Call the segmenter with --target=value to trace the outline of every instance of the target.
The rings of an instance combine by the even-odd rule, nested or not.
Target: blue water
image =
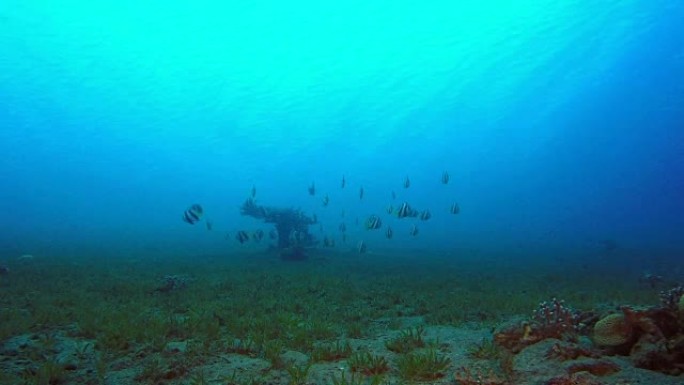
[[[269,227],[251,218],[240,216],[238,208],[255,185],[257,202],[272,206],[296,207],[319,216],[324,231],[313,225],[313,234],[335,236],[338,250],[352,250],[363,239],[370,253],[409,250],[572,250],[589,255],[599,254],[604,240],[613,240],[620,250],[645,258],[658,254],[677,258],[684,249],[684,26],[684,5],[676,0],[602,2],[584,1],[334,2],[253,2],[27,1],[11,0],[0,3],[0,250],[7,259],[23,254],[162,255],[166,253],[226,254],[266,248],[264,243],[241,245],[225,233]],[[428,222],[393,218],[384,208],[405,201],[434,215]],[[215,229],[183,223],[180,215],[192,203],[202,204]],[[363,221],[375,213],[396,232],[391,241],[380,231],[364,230]],[[347,244],[340,242],[337,227],[343,221],[349,227]],[[463,210],[456,216],[447,212],[453,201]],[[439,183],[444,169],[452,176],[449,185]],[[310,197],[306,187],[315,181],[318,194]],[[420,227],[417,238],[407,235],[413,223]],[[326,193],[331,199],[327,208],[320,202]],[[366,191],[362,201],[357,197],[360,186]],[[401,187],[407,175],[412,187]],[[348,186],[339,188],[344,175]]]

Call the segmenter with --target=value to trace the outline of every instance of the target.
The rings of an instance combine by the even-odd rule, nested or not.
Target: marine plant
[[[471,358],[491,360],[495,360],[500,358],[503,352],[502,348],[492,340],[484,338],[478,343],[474,343],[468,346],[466,354]]]
[[[45,384],[54,385],[65,383],[67,373],[63,366],[52,360],[47,361],[43,362],[29,378],[31,382],[37,385],[41,385]]]
[[[424,326],[418,326],[414,328],[409,328],[401,332],[399,336],[385,343],[387,349],[396,353],[407,353],[417,348],[425,347],[425,341],[423,340],[424,330]]]
[[[304,385],[308,376],[311,366],[310,362],[302,365],[299,365],[295,363],[291,363],[286,369],[286,370],[290,377],[289,385]]]
[[[135,378],[138,381],[142,381],[155,384],[159,382],[163,378],[165,373],[165,369],[161,361],[158,357],[150,357],[144,362],[141,370]]]
[[[374,355],[367,351],[359,351],[351,355],[347,362],[352,372],[359,373],[369,376],[375,376],[387,373],[390,369],[389,363],[384,356]]]
[[[311,354],[312,359],[314,362],[327,361],[334,361],[342,359],[349,357],[352,353],[352,347],[348,341],[342,342],[343,341],[338,341],[333,344],[322,344],[315,346]]]
[[[206,377],[206,374],[204,370],[200,369],[193,374],[190,378],[189,384],[192,385],[206,385],[209,383]]]
[[[362,338],[364,334],[364,328],[362,323],[360,322],[349,322],[351,323],[346,324],[346,334],[348,338]]]
[[[410,353],[399,356],[395,364],[402,379],[414,381],[414,380],[423,381],[435,380],[444,377],[444,372],[449,366],[451,361],[448,357],[438,354],[434,348],[421,353]]]
[[[379,375],[371,377],[368,379],[361,377],[357,376],[353,373],[348,378],[345,372],[342,372],[339,377],[337,376],[333,376],[332,381],[332,385],[378,385],[382,384],[384,380],[384,376]]]
[[[272,340],[265,342],[262,346],[262,353],[265,359],[267,359],[271,364],[271,368],[276,369],[281,369],[286,365],[282,357],[282,351],[284,346],[281,340]]]
[[[232,353],[253,357],[257,355],[257,348],[255,344],[252,339],[248,338],[249,339],[235,339],[232,344],[226,347],[227,352]]]

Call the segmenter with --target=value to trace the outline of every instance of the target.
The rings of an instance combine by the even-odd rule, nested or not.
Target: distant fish
[[[359,199],[363,199],[364,195],[364,188],[362,187],[360,187],[359,194]]]
[[[277,239],[278,235],[276,230],[275,229],[271,229],[269,232],[269,238],[273,240],[276,239]]]
[[[4,266],[0,266],[0,275],[7,275],[10,271],[10,269],[8,267]]]
[[[659,275],[656,275],[648,273],[643,273],[641,277],[639,278],[639,282],[648,284],[652,289],[655,289],[657,285],[662,284],[664,281],[663,277]]]
[[[392,200],[395,200],[396,199],[396,195],[395,191],[392,191],[391,194]]]
[[[420,220],[425,221],[430,219],[431,218],[431,214],[429,210],[425,210],[420,213]]]
[[[411,184],[410,180],[408,176],[407,175],[404,181],[403,186],[405,189],[409,188]]]
[[[418,215],[418,211],[412,208],[407,202],[403,202],[399,207],[396,212],[396,214],[399,219],[409,217],[417,217]]]
[[[446,171],[445,170],[442,174],[441,181],[442,184],[448,184],[450,179],[449,173]]]
[[[263,239],[264,235],[264,231],[260,229],[258,229],[253,233],[252,237],[255,241],[259,242]]]
[[[190,224],[194,224],[201,220],[204,213],[201,205],[197,204],[193,204],[185,211],[182,217],[183,221]]]
[[[341,223],[338,228],[339,228],[339,231],[343,233],[346,232],[346,227],[345,223]]]
[[[419,232],[418,227],[414,224],[413,224],[409,233],[412,236],[417,236]]]
[[[324,237],[323,243],[324,247],[335,247],[335,240],[326,236],[327,237]]]
[[[458,203],[453,203],[450,207],[450,213],[455,215],[460,213],[460,207]]]
[[[251,197],[254,198],[255,198],[256,194],[256,188],[253,184],[253,186],[251,190]]]
[[[309,195],[315,195],[316,191],[315,185],[313,181],[308,188],[308,191]]]
[[[382,226],[382,222],[380,218],[376,215],[372,215],[367,219],[366,224],[366,228],[370,230],[378,229]]]
[[[213,222],[208,220],[206,222],[206,227],[208,231],[212,231],[213,229]]]
[[[322,203],[324,207],[328,206],[329,202],[329,196],[326,194],[323,198]]]
[[[346,233],[343,233],[342,236],[342,242],[345,243],[346,243]]]
[[[343,174],[341,181],[341,188],[344,189],[346,185],[346,180],[344,175]]]
[[[391,228],[391,227],[388,226],[386,231],[385,235],[387,239],[392,239],[393,237],[393,232]]]
[[[360,253],[365,253],[367,249],[367,247],[364,241],[359,241],[357,245],[357,251]]]
[[[391,204],[386,207],[386,211],[388,214],[392,214],[394,210],[392,205]]]
[[[249,240],[249,236],[247,232],[245,231],[241,230],[237,232],[235,237],[237,241],[241,244]]]

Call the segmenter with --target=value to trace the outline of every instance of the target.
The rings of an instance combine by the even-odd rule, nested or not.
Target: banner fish
[[[388,226],[386,231],[386,235],[385,233],[387,239],[392,239],[393,235],[393,231],[392,231],[391,227]]]
[[[404,181],[403,186],[405,188],[409,188],[411,184],[410,180],[408,176],[407,175]]]
[[[235,237],[237,241],[241,244],[249,240],[249,236],[247,232],[245,231],[241,230],[237,232]]]
[[[414,223],[414,226],[413,224],[409,233],[412,236],[417,236],[419,232],[418,228]]]
[[[448,184],[450,179],[449,173],[446,171],[445,170],[442,174],[441,180],[442,184]]]
[[[364,241],[359,241],[357,245],[357,251],[360,253],[365,253],[367,249],[367,247]]]
[[[367,219],[366,224],[366,228],[370,230],[378,229],[382,226],[382,222],[380,218],[376,215],[372,215]]]
[[[197,204],[193,204],[185,211],[182,218],[185,222],[190,224],[194,224],[201,220],[203,213],[203,209],[201,205]]]
[[[315,195],[316,191],[315,185],[313,181],[308,188],[308,191],[309,195]]]
[[[425,210],[420,213],[420,220],[425,221],[430,219],[431,218],[431,214],[429,210]]]
[[[459,214],[460,212],[460,206],[457,204],[459,203],[453,203],[450,207],[450,213],[453,214]]]

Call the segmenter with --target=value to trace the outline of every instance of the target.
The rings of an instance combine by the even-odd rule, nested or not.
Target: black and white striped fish
[[[367,219],[366,224],[366,228],[370,230],[373,230],[378,229],[382,226],[382,222],[380,218],[376,215],[372,215]]]
[[[190,224],[194,224],[201,220],[204,213],[201,205],[197,204],[193,204],[185,211],[182,217],[182,220]]]

